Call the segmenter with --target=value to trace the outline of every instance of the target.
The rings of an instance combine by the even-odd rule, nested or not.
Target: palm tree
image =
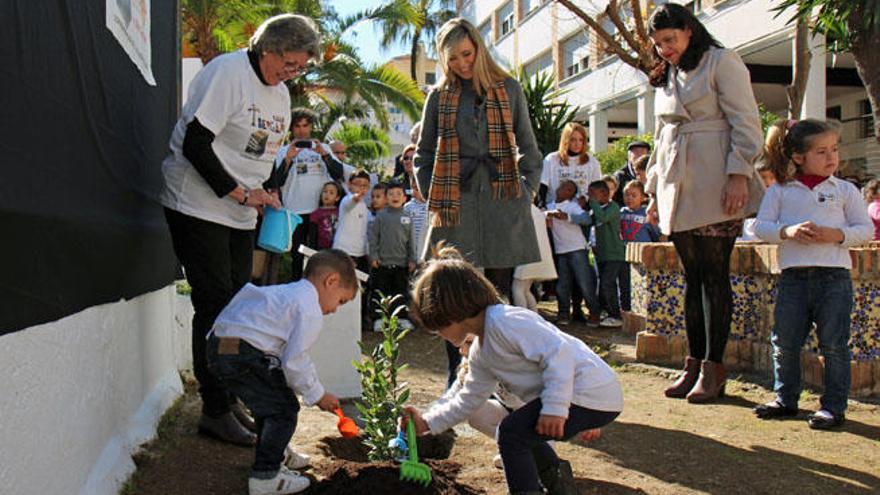
[[[386,5],[390,8],[385,15],[376,19],[377,26],[382,32],[381,46],[386,49],[396,42],[408,43],[411,48],[410,75],[413,80],[417,80],[417,61],[419,53],[419,45],[425,43],[433,53],[434,38],[441,25],[458,14],[452,9],[454,2],[450,0],[392,0]]]
[[[880,3],[876,0],[782,0],[777,8],[778,15],[790,8],[795,8],[795,14],[789,22],[794,22],[799,18],[805,17],[814,20],[812,25],[813,31],[825,34],[829,49],[835,53],[851,52],[854,58],[857,71],[866,89],[873,112],[875,136],[880,143],[880,49]]]
[[[240,13],[249,11],[249,0],[181,0],[180,8],[183,40],[192,47],[204,65],[218,55],[229,50],[228,46],[235,38],[240,37],[241,33],[234,34],[234,25],[238,23]]]
[[[555,89],[555,77],[548,71],[532,75],[526,73],[520,65],[515,72],[515,76],[521,84],[526,100],[532,126],[538,146],[543,154],[547,154],[558,148],[559,143],[564,126],[574,119],[580,107],[571,105],[562,97],[569,91],[568,89],[560,90]]]
[[[387,134],[382,130],[366,124],[357,124],[344,121],[338,129],[332,133],[331,137],[346,144],[348,158],[351,162],[372,172],[381,172],[381,159],[390,156],[390,140]]]

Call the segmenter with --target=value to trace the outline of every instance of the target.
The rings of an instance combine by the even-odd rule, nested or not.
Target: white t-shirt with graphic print
[[[199,173],[183,155],[182,147],[187,125],[195,118],[215,135],[212,147],[224,169],[242,186],[249,189],[261,188],[271,174],[273,162],[289,126],[290,112],[289,92],[284,84],[268,86],[261,82],[251,66],[246,52],[241,50],[216,57],[199,72],[189,86],[189,94],[169,143],[170,151],[162,165],[166,186],[160,197],[162,204],[181,213],[237,229],[251,230],[256,227],[257,212],[254,208],[241,205],[227,196],[218,197]]]
[[[567,165],[563,165],[560,160],[558,152],[553,152],[546,156],[542,173],[541,182],[549,187],[546,199],[547,203],[555,202],[555,192],[561,182],[565,180],[572,180],[578,187],[577,197],[587,196],[589,183],[600,180],[602,175],[599,161],[590,153],[587,163],[579,164],[580,156],[567,157]]]
[[[285,208],[299,214],[309,214],[319,208],[321,191],[325,183],[332,180],[319,151],[309,148],[302,148],[293,159],[281,189],[282,202]],[[280,147],[275,162],[276,167],[284,167],[284,159],[291,144]],[[319,144],[330,160],[331,151],[328,145],[324,143]]]

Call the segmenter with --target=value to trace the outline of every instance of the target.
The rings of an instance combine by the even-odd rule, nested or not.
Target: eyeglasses
[[[402,157],[403,161],[412,161],[412,156],[408,156],[406,157]]]

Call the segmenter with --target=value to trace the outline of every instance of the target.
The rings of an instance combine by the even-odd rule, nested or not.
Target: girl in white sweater
[[[416,280],[412,293],[411,315],[422,327],[438,334],[455,346],[460,346],[470,334],[475,337],[469,353],[469,370],[461,389],[449,400],[434,405],[423,414],[410,406],[406,409],[414,421],[417,434],[440,433],[469,417],[486,402],[499,383],[526,403],[506,416],[498,426],[496,438],[510,492],[516,494],[557,493],[573,492],[574,481],[569,463],[560,460],[546,441],[554,439],[567,440],[582,431],[598,428],[611,422],[619,415],[623,405],[622,392],[614,371],[580,340],[564,333],[532,311],[503,304],[493,285],[453,249],[445,247]]]

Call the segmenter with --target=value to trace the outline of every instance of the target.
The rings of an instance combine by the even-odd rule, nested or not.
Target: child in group
[[[562,180],[555,192],[555,198],[560,202],[548,204],[547,216],[550,221],[557,261],[558,282],[556,287],[557,293],[558,315],[556,323],[563,327],[570,323],[570,308],[572,283],[577,284],[583,295],[590,313],[587,323],[593,327],[600,323],[600,310],[596,290],[596,281],[589,260],[587,249],[588,244],[581,226],[589,226],[592,221],[590,217],[575,200],[577,193],[577,186],[572,180]]]
[[[406,198],[403,183],[393,182],[387,186],[387,205],[376,214],[369,238],[369,255],[371,261],[374,297],[377,297],[376,290],[386,296],[399,296],[398,305],[405,305],[409,275],[415,268],[416,253],[412,241],[412,219],[404,212],[403,207]],[[413,326],[405,317],[398,320],[401,327],[409,329]],[[374,324],[374,330],[379,330],[382,321],[377,319]]]
[[[536,232],[541,260],[531,263],[517,266],[514,270],[512,288],[512,303],[517,306],[537,311],[537,302],[531,291],[532,283],[541,282],[557,279],[557,272],[554,265],[553,254],[547,230],[547,223],[545,214],[533,204],[531,208],[532,218]]]
[[[319,208],[309,215],[310,228],[307,245],[318,250],[331,248],[332,246],[339,216],[339,204],[341,197],[345,194],[343,189],[336,181],[329,181],[324,184],[321,192]]]
[[[296,427],[300,406],[294,392],[299,393],[306,405],[316,405],[324,411],[333,412],[339,405],[338,398],[323,389],[309,354],[319,335],[324,315],[330,314],[354,297],[357,286],[353,262],[345,252],[330,249],[318,252],[309,259],[302,280],[287,284],[262,287],[246,284],[233,298],[217,318],[208,336],[207,351],[208,366],[252,412],[259,430],[254,461],[248,481],[249,495],[298,493],[309,486],[309,479],[281,464],[287,454],[286,464],[293,469],[305,467],[310,463],[309,457],[292,451],[288,446]]]
[[[852,262],[848,248],[868,242],[872,234],[872,226],[859,191],[850,183],[833,176],[839,166],[838,143],[840,126],[824,121],[809,119],[800,122],[780,120],[769,130],[765,146],[766,156],[778,182],[767,190],[758,213],[755,232],[763,241],[779,244],[778,258],[780,270],[771,341],[773,347],[775,400],[756,407],[753,412],[761,419],[792,417],[797,415],[801,388],[801,350],[815,322],[821,355],[824,359],[824,391],[820,399],[821,409],[808,417],[808,425],[814,429],[835,428],[844,422],[851,377],[849,340],[853,294],[851,276]],[[793,163],[795,172],[792,178],[789,169]]]
[[[425,243],[427,230],[425,227],[428,222],[428,208],[424,197],[418,187],[414,184],[411,190],[411,198],[404,206],[404,211],[412,219],[412,230],[413,238],[412,240],[416,255],[416,260],[420,260],[425,251],[426,247]]]
[[[624,186],[623,197],[625,205],[620,211],[620,224],[621,238],[625,244],[632,242],[658,242],[661,234],[658,226],[648,220],[645,204],[646,196],[643,183],[637,180],[632,180]],[[631,297],[630,264],[626,263],[619,275],[620,295],[620,306],[622,311],[631,311]]]
[[[618,327],[622,325],[620,299],[618,294],[623,270],[629,269],[625,259],[625,246],[620,233],[620,208],[615,202],[611,201],[611,191],[606,181],[600,180],[589,184],[589,207],[592,213],[596,240],[596,248],[595,252],[599,274],[599,291],[602,297],[608,316],[602,319],[601,326],[606,327]]]
[[[547,440],[567,440],[583,431],[599,428],[613,421],[623,408],[622,390],[613,370],[582,341],[564,333],[532,311],[504,304],[492,283],[453,248],[440,249],[437,258],[431,260],[413,285],[411,314],[419,326],[439,335],[456,347],[461,346],[470,334],[475,337],[468,354],[468,371],[461,389],[446,401],[432,406],[423,414],[408,405],[402,423],[411,418],[419,435],[430,432],[438,434],[469,418],[485,403],[499,384],[526,404],[500,419],[495,436],[503,464],[508,490],[515,494],[539,494],[546,488],[551,494],[572,493],[576,491],[570,465],[557,457]]]
[[[359,169],[351,174],[348,186],[350,193],[343,198],[339,207],[339,218],[335,235],[333,241],[333,248],[342,250],[352,257],[358,269],[365,273],[369,273],[368,242],[368,228],[370,213],[366,198],[370,185],[370,177],[366,171]]]
[[[770,163],[765,155],[755,164],[755,169],[761,178],[765,189],[776,183],[776,179]],[[753,217],[744,219],[742,235],[737,238],[737,242],[748,241],[761,241],[755,233],[755,228],[756,218]]]
[[[867,210],[869,217],[873,222],[874,228],[873,240],[876,241],[880,240],[880,181],[873,179],[867,183],[863,189],[864,198],[868,205]]]
[[[617,191],[618,187],[618,183],[616,178],[612,175],[608,174],[609,175],[605,175],[600,179],[605,182],[611,195],[610,197],[613,198]],[[623,207],[619,203],[618,207]]]
[[[633,164],[633,168],[636,173],[636,180],[643,184],[643,185],[647,183],[647,177],[646,173],[647,165],[650,159],[650,155],[643,155],[637,159]],[[644,200],[647,205],[649,198],[646,196]]]

